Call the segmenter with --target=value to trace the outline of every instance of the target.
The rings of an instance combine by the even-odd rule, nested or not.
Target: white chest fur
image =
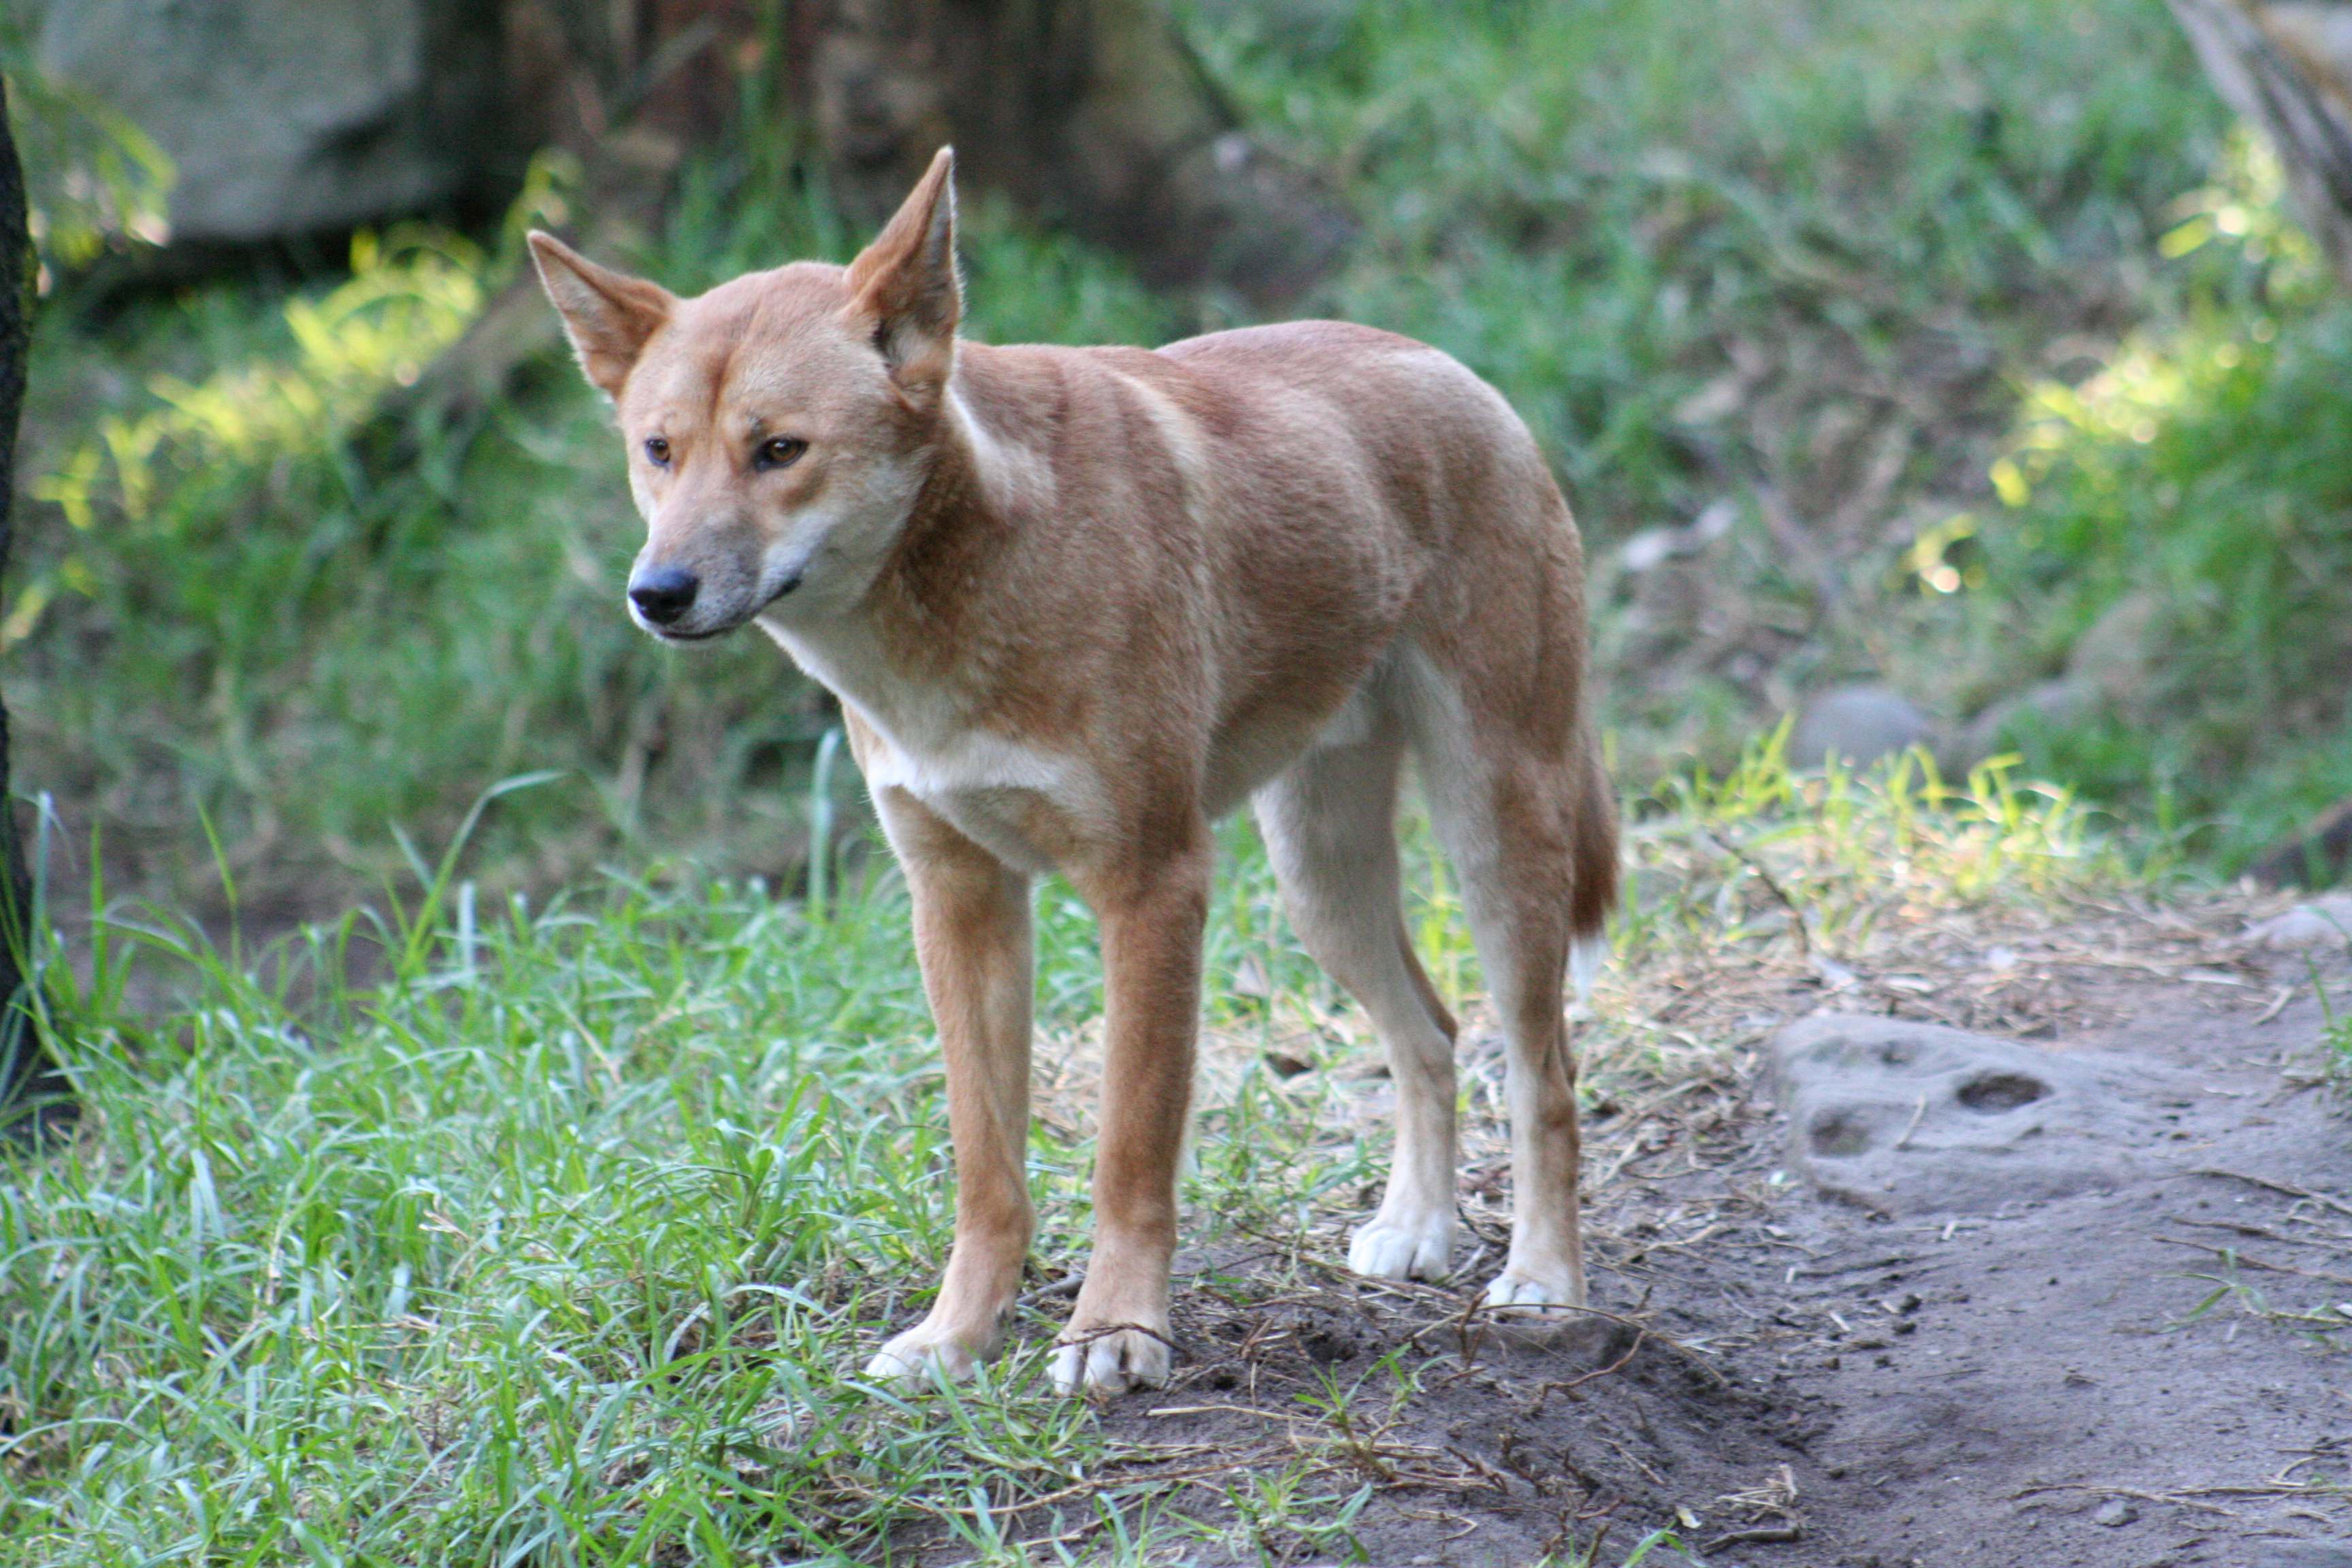
[[[909,744],[867,717],[875,737],[866,760],[866,779],[870,791],[901,788],[1013,867],[1037,875],[1058,868],[1054,847],[1085,837],[1087,825],[1099,816],[1090,775],[1073,761],[1013,739],[980,730],[966,730]]]
[[[873,736],[862,763],[869,791],[904,790],[1014,867],[1037,874],[1054,869],[1053,858],[1038,840],[1041,814],[1056,824],[1055,838],[1080,833],[1101,816],[1102,793],[1093,773],[1075,758],[977,724],[952,694],[892,679],[872,650],[855,639],[815,639],[762,621],[763,626],[811,676],[825,685],[862,719]]]

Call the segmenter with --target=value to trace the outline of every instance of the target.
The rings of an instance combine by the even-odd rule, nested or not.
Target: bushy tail
[[[1583,773],[1576,792],[1573,832],[1570,977],[1580,1002],[1588,1000],[1591,988],[1608,951],[1604,929],[1607,913],[1616,903],[1619,887],[1618,815],[1612,792],[1601,763],[1599,749],[1588,734],[1579,749]]]

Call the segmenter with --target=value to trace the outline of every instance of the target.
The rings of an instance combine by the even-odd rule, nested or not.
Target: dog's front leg
[[[1105,975],[1106,1037],[1100,1125],[1093,1187],[1096,1238],[1087,1273],[1053,1366],[1057,1387],[1116,1394],[1135,1384],[1164,1384],[1171,1364],[1168,1293],[1177,1221],[1177,1177],[1192,1090],[1212,854],[1205,824],[1195,822],[1176,847],[1141,864],[1129,860],[1088,875],[1073,875],[1098,915]]]
[[[1003,1344],[1034,1220],[1026,1173],[1034,985],[1034,940],[1027,879],[898,788],[877,792],[882,817],[910,885],[919,963],[943,1049],[957,1180],[955,1231],[950,1255],[935,1303],[922,1322],[893,1338],[868,1364],[869,1376],[914,1377],[932,1368],[954,1379],[968,1376],[977,1362],[992,1358]]]

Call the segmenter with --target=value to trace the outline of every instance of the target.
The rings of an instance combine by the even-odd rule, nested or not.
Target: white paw
[[[971,1377],[980,1358],[961,1342],[922,1323],[892,1338],[867,1363],[865,1376],[873,1381],[928,1385],[935,1381],[962,1381]]]
[[[1563,1313],[1584,1307],[1583,1292],[1574,1289],[1567,1281],[1545,1281],[1520,1271],[1507,1268],[1486,1286],[1481,1299],[1482,1306],[1507,1315],[1538,1317]]]
[[[1072,1329],[1073,1337],[1055,1348],[1051,1373],[1056,1391],[1066,1394],[1083,1391],[1090,1394],[1117,1394],[1137,1386],[1164,1387],[1171,1374],[1171,1349],[1166,1338],[1139,1329],[1112,1329],[1084,1332]]]
[[[1359,1275],[1385,1279],[1441,1279],[1448,1272],[1455,1225],[1452,1213],[1441,1211],[1411,1222],[1398,1223],[1378,1215],[1353,1232],[1349,1255],[1349,1268]]]

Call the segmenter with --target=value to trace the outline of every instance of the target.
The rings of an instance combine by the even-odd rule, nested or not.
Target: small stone
[[[2246,945],[2281,952],[2298,951],[2317,947],[2352,947],[2352,894],[2332,893],[2301,905],[2249,929],[2241,939]]]
[[[2132,1523],[2138,1517],[2137,1508],[2128,1500],[2122,1498],[2109,1498],[2092,1513],[2093,1521],[2102,1526],[2120,1527]]]
[[[1866,684],[1843,687],[1821,693],[1809,700],[1793,725],[1786,752],[1790,765],[1800,770],[1822,768],[1832,756],[1855,769],[1933,738],[1933,724],[1928,716],[1906,698],[1886,687]]]

